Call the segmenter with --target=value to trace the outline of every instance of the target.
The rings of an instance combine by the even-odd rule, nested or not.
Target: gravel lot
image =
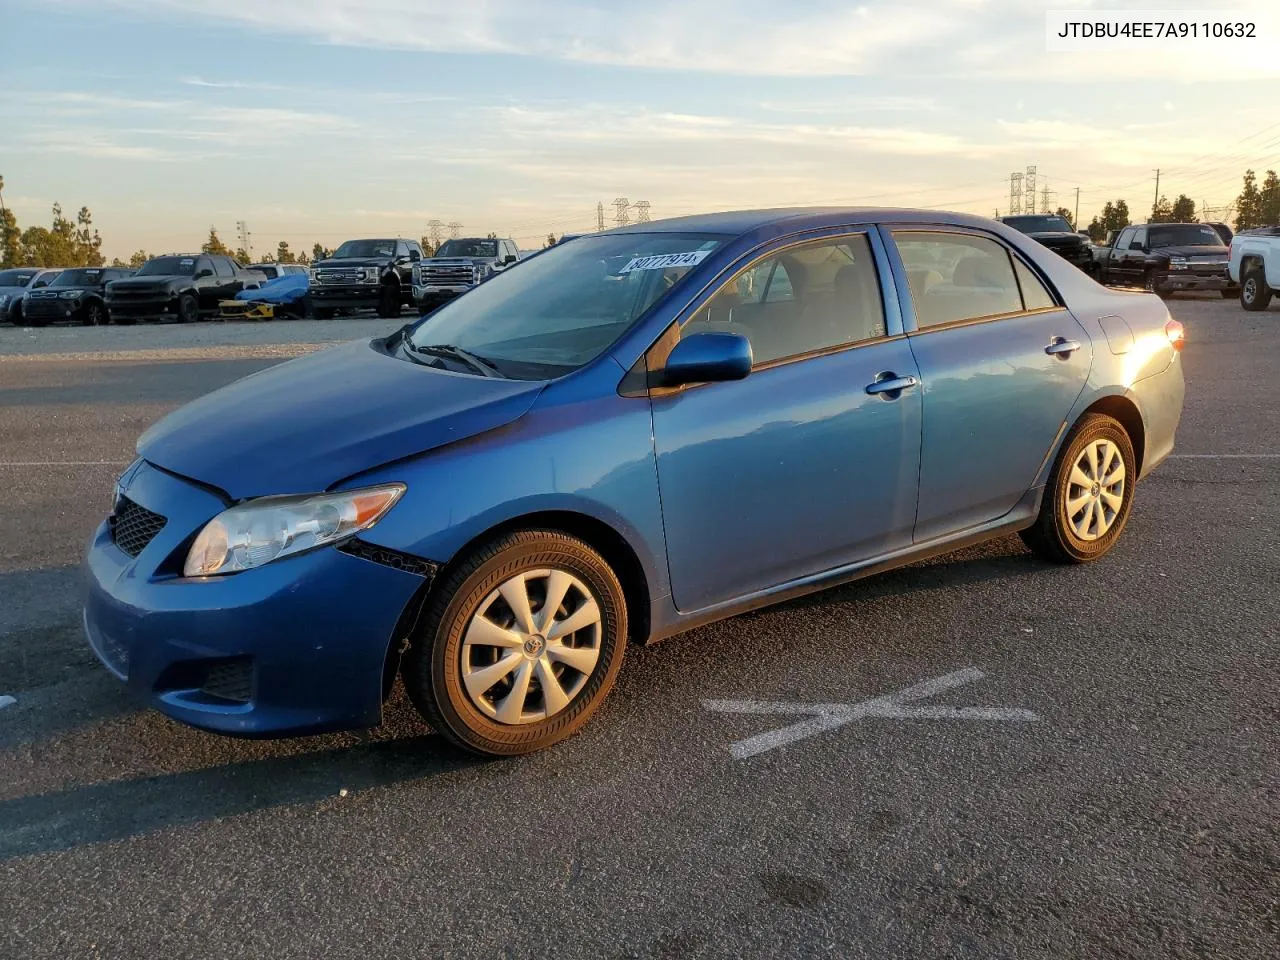
[[[1013,537],[630,651],[613,696],[584,734],[543,756],[483,763],[450,750],[421,724],[397,691],[382,727],[367,733],[269,742],[232,741],[184,728],[130,702],[80,639],[77,560],[140,430],[168,410],[221,384],[318,345],[395,328],[375,319],[0,332],[0,694],[17,698],[0,715],[0,957],[625,957],[1274,958],[1280,945],[1280,639],[1280,393],[1272,351],[1280,308],[1248,315],[1233,301],[1179,297],[1170,310],[1187,325],[1187,403],[1176,456],[1139,488],[1133,519],[1117,551],[1103,563],[1068,570],[1038,564]],[[738,760],[732,745],[804,718],[713,713],[705,699],[854,703],[968,670],[966,681],[919,704],[1015,708],[1037,717],[1003,721],[872,716]]]

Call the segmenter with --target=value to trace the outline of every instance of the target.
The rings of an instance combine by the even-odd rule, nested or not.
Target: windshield
[[[1216,230],[1206,224],[1177,224],[1179,225],[1153,226],[1149,228],[1149,245],[1152,249],[1164,247],[1181,246],[1211,246],[1220,247],[1224,245],[1222,239]]]
[[[195,268],[195,257],[186,257],[171,256],[155,258],[147,262],[136,272],[135,277],[176,275],[189,276],[194,274]]]
[[[551,248],[514,269],[501,273],[430,315],[411,334],[413,347],[450,344],[490,361],[506,376],[521,379],[545,379],[560,376],[588,363],[606,350],[639,318],[727,238],[707,234],[631,233],[584,238]]]
[[[1059,216],[1047,215],[1043,216],[1012,216],[1004,218],[1003,222],[1017,230],[1024,233],[1041,232],[1058,232],[1073,233],[1073,229],[1065,219]]]
[[[394,255],[396,246],[396,241],[392,239],[375,239],[373,240],[356,240],[343,242],[332,255],[333,258],[359,258],[390,257]]]
[[[0,287],[25,287],[39,271],[34,269],[12,269],[8,270],[0,271]]]
[[[435,257],[464,257],[497,258],[497,241],[492,240],[462,239],[446,241],[435,253]]]
[[[49,286],[55,287],[71,287],[94,286],[102,282],[103,270],[99,268],[88,268],[84,269],[71,269],[63,271]]]

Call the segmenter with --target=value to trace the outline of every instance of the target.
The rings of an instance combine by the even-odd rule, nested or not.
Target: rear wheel
[[[544,749],[576,733],[589,720],[612,687],[623,659],[627,627],[625,597],[616,575],[600,555],[584,542],[559,532],[534,530],[505,535],[465,559],[439,586],[422,630],[405,656],[401,674],[412,702],[435,729],[463,748],[489,756],[512,756]]]
[[[1265,310],[1269,304],[1273,293],[1266,281],[1264,271],[1259,266],[1252,266],[1244,272],[1240,289],[1240,304],[1247,311],[1258,311]]]
[[[1040,557],[1056,563],[1082,563],[1099,559],[1111,550],[1124,529],[1131,509],[1136,475],[1136,463],[1132,443],[1123,426],[1113,418],[1102,414],[1086,414],[1075,426],[1060,450],[1035,524],[1020,534],[1025,544]]]
[[[180,296],[178,301],[177,318],[179,323],[188,323],[197,321],[199,318],[199,310],[198,303],[195,296],[188,293]]]
[[[1144,289],[1149,292],[1153,293],[1163,299],[1168,299],[1171,295],[1171,291],[1163,284],[1161,275],[1153,271],[1149,271],[1144,278]]]

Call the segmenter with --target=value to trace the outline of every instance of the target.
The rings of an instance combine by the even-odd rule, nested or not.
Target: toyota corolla
[[[86,636],[100,660],[143,699],[170,716],[205,729],[247,736],[293,735],[375,724],[398,671],[421,714],[444,736],[478,753],[507,756],[543,748],[574,733],[591,717],[615,682],[627,643],[656,641],[694,626],[1015,531],[1035,554],[1057,564],[1096,561],[1114,548],[1131,513],[1137,483],[1171,452],[1183,402],[1182,329],[1154,295],[1108,291],[1030,238],[987,218],[908,210],[794,209],[708,215],[633,225],[560,244],[388,337],[351,343],[259,372],[177,410],[146,432],[87,551]]]

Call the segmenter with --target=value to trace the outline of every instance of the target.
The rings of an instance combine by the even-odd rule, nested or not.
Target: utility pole
[[[1079,223],[1079,205],[1080,189],[1078,186],[1075,190],[1075,210],[1073,218],[1073,223],[1077,232],[1080,228]]]
[[[602,202],[597,202],[597,232],[605,230],[604,207]]]
[[[1158,167],[1155,171],[1155,195],[1153,201],[1152,213],[1154,214],[1159,202],[1159,192],[1160,170]]]

